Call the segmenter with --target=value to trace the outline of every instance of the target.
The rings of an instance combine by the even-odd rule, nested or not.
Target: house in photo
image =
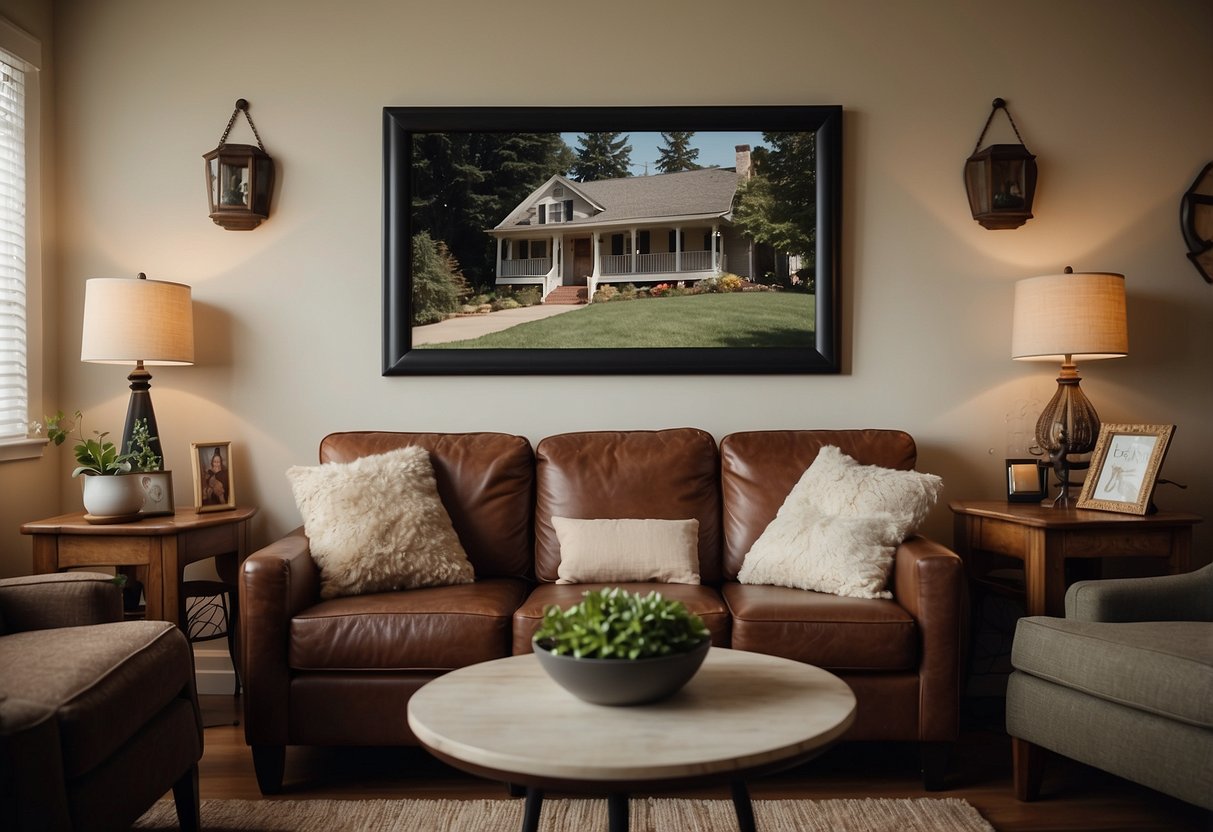
[[[586,287],[586,299],[591,299],[600,284],[694,282],[728,272],[750,278],[755,245],[733,225],[732,214],[738,186],[750,173],[750,146],[737,146],[737,168],[709,168],[672,173],[580,182],[556,174],[536,189],[488,233],[497,241],[496,285],[540,285],[545,300],[560,286]]]

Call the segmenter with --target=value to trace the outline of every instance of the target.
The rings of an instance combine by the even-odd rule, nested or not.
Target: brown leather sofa
[[[170,622],[123,620],[121,593],[110,576],[93,573],[63,573],[0,580],[0,829],[16,832],[125,829],[172,788],[181,830],[199,828],[198,762],[204,745],[195,691],[193,656],[184,634]]]
[[[320,461],[342,462],[408,445],[422,445],[430,452],[441,497],[477,574],[475,584],[320,600],[318,573],[301,528],[246,559],[241,575],[241,663],[245,686],[245,726],[262,792],[280,791],[287,745],[414,745],[406,720],[407,698],[426,681],[460,666],[527,651],[545,604],[571,604],[595,584],[555,585],[561,552],[550,517],[698,519],[701,585],[619,584],[641,592],[656,588],[703,617],[717,646],[769,653],[819,665],[840,675],[856,692],[859,713],[847,739],[922,742],[926,787],[941,787],[945,748],[958,734],[963,572],[957,555],[921,537],[910,538],[896,550],[891,600],[861,600],[787,588],[740,585],[735,578],[746,553],[822,446],[833,444],[862,463],[910,470],[917,459],[913,438],[900,431],[760,431],[728,435],[718,444],[703,430],[682,430],[573,433],[546,437],[533,450],[524,437],[496,434],[340,433],[321,441]]]

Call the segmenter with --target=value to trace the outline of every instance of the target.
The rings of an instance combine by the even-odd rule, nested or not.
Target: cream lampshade
[[[1015,289],[1011,358],[1018,360],[1056,361],[1061,363],[1057,392],[1044,409],[1036,425],[1036,440],[1057,472],[1062,488],[1054,505],[1068,505],[1069,470],[1084,469],[1087,464],[1068,461],[1070,455],[1090,453],[1098,437],[1100,422],[1095,409],[1080,389],[1076,361],[1122,357],[1128,354],[1124,275],[1109,273],[1074,273],[1068,266],[1063,274],[1029,278],[1017,282]]]
[[[150,398],[150,375],[144,365],[188,365],[194,362],[194,343],[191,289],[188,285],[148,279],[140,272],[138,279],[116,278],[94,278],[86,281],[81,357],[83,362],[135,365],[129,376],[131,396],[123,432],[121,450],[129,453],[132,428],[139,419],[147,419],[148,432],[157,439],[152,442],[152,451],[163,459],[155,417]]]

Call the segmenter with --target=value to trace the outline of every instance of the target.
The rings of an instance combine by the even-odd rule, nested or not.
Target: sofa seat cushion
[[[699,585],[644,582],[621,582],[623,583],[541,584],[534,589],[514,614],[513,637],[513,653],[520,654],[532,652],[531,639],[542,620],[544,609],[549,605],[555,605],[563,609],[580,602],[585,592],[610,587],[618,587],[631,592],[645,595],[654,590],[665,598],[682,602],[688,610],[701,618],[711,634],[712,644],[719,647],[728,647],[730,643],[730,620],[728,610],[717,590],[707,586]]]
[[[1207,729],[1213,729],[1213,644],[1213,623],[1172,621],[1111,623],[1082,621],[1040,616],[1019,619],[1012,649],[1012,665],[1018,670],[1092,696]]]
[[[57,721],[63,756],[64,776],[69,779],[88,773],[110,757],[186,689],[191,686],[194,668],[187,640],[173,624],[157,621],[133,621],[32,631],[7,635],[0,642],[0,700],[3,704],[2,732],[9,734],[32,728],[34,723],[49,718]]]
[[[892,671],[917,669],[919,660],[919,631],[913,619],[896,601],[877,599],[858,599],[786,587],[746,585],[728,582],[722,586],[722,594],[733,618],[732,648],[775,655],[815,665],[833,671]]]
[[[467,584],[368,594],[325,600],[296,614],[291,620],[288,663],[295,670],[447,670],[510,655],[512,614],[526,596],[528,583],[520,579],[494,578]]]

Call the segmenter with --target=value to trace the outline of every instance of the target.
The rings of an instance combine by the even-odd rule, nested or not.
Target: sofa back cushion
[[[551,518],[555,516],[582,519],[631,519],[698,520],[698,551],[700,582],[714,585],[721,580],[720,545],[720,503],[718,481],[719,460],[716,445],[711,435],[699,429],[683,428],[669,430],[567,433],[543,438],[536,449],[535,569],[539,581],[557,581],[561,547]]]
[[[534,455],[525,437],[496,433],[460,433],[346,432],[330,434],[320,442],[320,462],[344,462],[409,446],[423,446],[429,453],[440,497],[478,578],[513,577],[532,578],[531,521],[533,510]]]
[[[916,447],[912,437],[903,431],[869,429],[865,430],[777,430],[734,433],[723,438],[720,444],[723,515],[723,576],[725,580],[734,580],[752,546],[774,518],[793,487],[812,463],[822,447],[832,445],[861,464],[904,470],[912,470],[916,461]]]

